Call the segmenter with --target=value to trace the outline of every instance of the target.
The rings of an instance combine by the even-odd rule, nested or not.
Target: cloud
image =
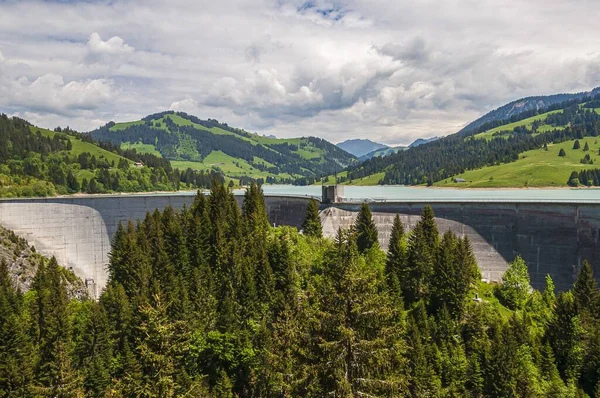
[[[132,46],[128,45],[120,36],[114,36],[104,42],[98,32],[94,32],[90,36],[86,46],[85,62],[89,63],[106,62],[110,63],[126,61],[136,51]]]
[[[388,55],[395,59],[411,64],[419,65],[427,61],[430,54],[426,47],[425,41],[422,37],[418,36],[410,40],[400,43],[387,43],[380,47],[376,46],[374,48],[383,55]]]
[[[188,113],[193,114],[194,114],[194,112],[198,110],[198,105],[196,101],[188,98],[181,101],[177,101],[172,103],[169,107],[169,110],[171,110]]]
[[[114,87],[114,83],[108,79],[98,79],[82,81],[71,81],[66,84],[62,76],[54,74],[46,74],[30,82],[25,76],[16,80],[3,82],[3,88],[8,95],[1,101],[6,101],[10,107],[14,107],[27,111],[33,111],[47,113],[53,113],[65,116],[76,115],[78,111],[89,111],[97,109],[118,95],[118,89]]]
[[[480,2],[471,0],[400,2],[377,0],[227,0],[209,2],[143,0],[66,2],[26,0],[0,4],[0,111],[30,117],[37,123],[61,124],[89,130],[109,120],[123,121],[166,109],[181,110],[205,118],[216,118],[235,126],[262,133],[290,136],[315,134],[336,142],[348,138],[366,137],[392,144],[405,144],[422,137],[452,133],[485,112],[522,96],[580,91],[600,85],[600,57],[595,42],[600,2],[577,8],[565,0],[553,0],[551,8],[540,0],[507,4],[499,0]]]

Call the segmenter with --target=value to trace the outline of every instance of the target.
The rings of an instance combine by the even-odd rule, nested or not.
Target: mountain
[[[179,188],[195,189],[201,187],[209,187],[216,174],[189,170],[183,171],[174,170],[169,161],[150,154],[140,154],[133,150],[124,150],[109,143],[97,143],[88,135],[83,135],[69,129],[57,129],[53,131],[37,127],[22,119],[1,114],[0,120],[0,197],[17,197],[50,196],[58,194],[126,192],[175,190]]]
[[[409,147],[401,146],[399,146],[395,147],[390,147],[378,149],[368,153],[358,158],[362,162],[370,159],[377,156],[387,156],[395,153],[402,150],[405,150]]]
[[[436,140],[440,138],[436,136],[436,137],[427,138],[427,139],[420,138],[416,140],[408,146],[386,147],[377,149],[359,157],[359,161],[363,162],[377,156],[387,156],[409,148],[414,147],[430,142],[431,142]]]
[[[123,123],[110,123],[89,133],[95,140],[108,141],[119,146],[123,149],[134,148],[139,152],[147,152],[170,160],[173,167],[215,171],[245,183],[251,179],[259,179],[271,183],[311,183],[319,177],[358,163],[355,157],[325,140],[314,137],[306,137],[287,139],[272,138],[238,129],[213,119],[204,120],[181,112],[167,111],[147,116],[140,120]]]
[[[349,153],[359,158],[372,152],[377,150],[389,148],[387,145],[374,142],[368,139],[350,139],[337,144],[336,145],[340,148]]]
[[[487,122],[499,120],[504,121],[508,120],[512,117],[527,111],[545,109],[552,105],[561,103],[570,100],[579,99],[600,94],[600,86],[590,91],[568,94],[557,94],[545,96],[533,96],[520,99],[513,101],[490,112],[470,123],[459,131],[459,133],[467,134],[470,133]]]
[[[432,142],[439,139],[439,137],[435,136],[436,137],[426,138],[420,138],[416,140],[409,145],[409,147],[416,147],[427,143]]]
[[[339,183],[347,181],[353,184],[452,185],[455,178],[460,178],[460,186],[500,186],[511,187],[534,186],[560,186],[583,184],[595,184],[600,178],[600,173],[591,170],[600,160],[597,136],[600,136],[600,93],[594,96],[586,96],[575,98],[540,109],[531,109],[511,116],[509,120],[490,120],[467,133],[457,133],[383,157],[375,157],[340,173]],[[575,148],[575,140],[580,140],[580,147],[584,148],[587,142],[587,151]],[[575,152],[566,151],[571,147]],[[561,157],[556,151],[561,150]]]

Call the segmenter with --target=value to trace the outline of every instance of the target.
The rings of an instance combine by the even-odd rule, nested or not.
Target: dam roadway
[[[600,275],[600,194],[597,200],[593,198],[517,199],[414,198],[370,200],[373,216],[379,230],[380,243],[386,249],[395,213],[400,215],[406,229],[412,229],[420,217],[421,210],[427,203],[433,207],[440,233],[451,230],[461,236],[469,237],[484,278],[491,281],[499,281],[508,264],[518,253],[527,261],[533,287],[543,288],[545,275],[550,273],[559,291],[570,288],[584,259],[589,260],[593,265],[596,275]],[[91,293],[97,296],[106,283],[111,239],[119,223],[143,218],[147,212],[171,206],[180,208],[193,202],[194,193],[96,195],[30,199],[0,199],[0,224],[25,238],[40,252],[49,256],[54,255],[62,265],[70,268],[87,283]],[[266,190],[265,199],[270,220],[275,225],[301,226],[310,194],[270,192]],[[352,226],[363,199],[342,199],[335,203],[321,203],[321,218],[325,236],[334,236],[338,229]],[[319,187],[303,190],[313,195]],[[236,198],[240,204],[244,197],[238,194]]]

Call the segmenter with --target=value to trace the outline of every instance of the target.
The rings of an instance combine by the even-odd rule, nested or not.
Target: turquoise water
[[[600,189],[496,189],[466,189],[436,188],[393,186],[343,186],[344,192],[342,196],[349,201],[362,201],[366,200],[381,201],[423,201],[427,202],[444,201],[456,201],[467,202],[471,201],[484,202],[492,201],[497,202],[600,202]],[[263,190],[265,194],[321,197],[321,186],[309,186],[305,187],[286,185],[264,185]]]

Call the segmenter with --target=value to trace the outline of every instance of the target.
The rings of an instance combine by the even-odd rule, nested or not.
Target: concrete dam
[[[550,203],[437,201],[432,202],[398,201],[370,202],[382,247],[386,248],[395,214],[399,214],[407,230],[411,230],[419,219],[421,210],[427,203],[433,207],[440,233],[451,230],[461,236],[469,236],[484,279],[497,282],[517,253],[527,261],[533,286],[543,289],[545,274],[551,274],[558,289],[563,290],[570,288],[584,259],[590,260],[594,268],[596,275],[600,275],[600,203]],[[93,295],[97,296],[107,281],[106,267],[109,261],[110,241],[119,223],[144,217],[146,212],[171,206],[178,208],[191,205],[195,196],[186,192],[169,194],[147,194],[0,200],[0,224],[25,238],[43,254],[56,257],[61,264],[70,268],[85,281]],[[264,195],[270,220],[275,225],[301,226],[310,196]],[[360,207],[360,202],[346,202],[337,198],[329,203],[321,203],[321,218],[325,236],[334,236],[339,227],[345,228],[352,225]],[[241,205],[243,196],[235,196]]]

